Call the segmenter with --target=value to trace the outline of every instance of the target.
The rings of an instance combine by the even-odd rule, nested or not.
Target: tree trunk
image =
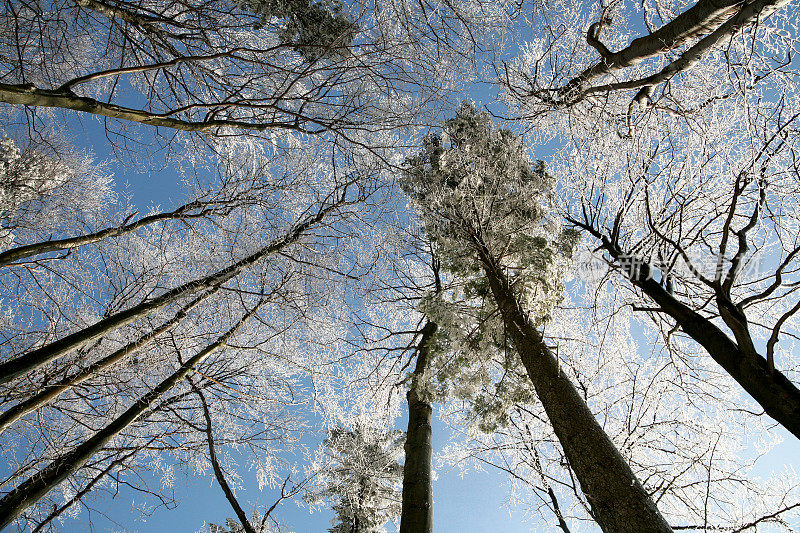
[[[671,528],[619,452],[600,426],[584,401],[565,374],[561,370],[557,359],[521,308],[504,273],[485,248],[479,247],[480,260],[506,327],[565,454],[589,502],[595,519],[605,533],[621,533],[672,532]]]
[[[141,398],[107,426],[73,450],[60,456],[39,472],[29,478],[3,497],[0,501],[0,529],[4,528],[17,518],[23,511],[32,505],[84,465],[94,454],[133,423],[148,410],[149,406],[186,377],[194,368],[212,354],[226,345],[229,340],[258,309],[257,306],[250,311],[232,328],[213,343],[185,362],[178,370]]]
[[[157,336],[169,330],[184,318],[192,309],[218,289],[215,288],[198,297],[182,308],[175,316],[158,327],[96,362],[85,369],[54,384],[45,385],[42,390],[28,399],[17,404],[0,414],[0,434],[28,413],[44,406],[65,392],[117,363],[129,355],[137,352],[154,340]]]
[[[285,235],[247,257],[213,274],[181,285],[159,296],[107,317],[88,327],[13,359],[0,364],[0,385],[8,382],[28,372],[39,368],[118,328],[144,317],[183,297],[195,294],[205,289],[223,284],[237,275],[245,268],[297,241],[306,231],[320,221],[337,206],[333,205],[325,208],[296,225]]]
[[[735,342],[709,319],[698,313],[676,298],[652,278],[650,266],[643,261],[638,267],[637,275],[631,278],[632,283],[658,304],[661,310],[675,320],[682,330],[703,347],[716,362],[763,408],[766,413],[800,440],[800,389],[780,371],[770,369],[767,359],[751,349],[749,353]],[[591,233],[603,242],[603,246],[616,261],[626,254],[605,237],[596,232]],[[752,340],[746,344],[752,346]]]
[[[103,470],[96,475],[81,489],[65,503],[59,507],[54,508],[52,512],[32,529],[31,533],[38,533],[46,528],[51,522],[57,518],[73,505],[80,501],[83,497],[91,491],[97,483],[104,479],[115,467],[122,464],[136,454],[138,450],[134,450],[109,463]],[[52,528],[47,530],[52,532]]]
[[[429,322],[424,326],[417,350],[417,359],[411,387],[407,394],[409,417],[405,446],[405,459],[403,475],[402,503],[400,533],[432,533],[432,482],[431,478],[432,432],[431,422],[432,408],[431,404],[416,392],[427,366],[429,353],[429,343],[437,328],[437,324]]]

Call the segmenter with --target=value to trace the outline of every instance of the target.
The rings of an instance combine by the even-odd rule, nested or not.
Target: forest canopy
[[[448,523],[437,508],[496,521],[495,511],[461,501],[453,472],[486,480],[484,507],[505,501],[509,531],[794,531],[800,528],[800,229],[799,10],[790,0],[441,1],[229,0],[4,0],[0,25],[0,340],[0,529],[11,531],[139,530],[177,519],[187,529],[215,533],[267,533],[326,529],[336,533],[424,532],[487,528],[482,522]]]

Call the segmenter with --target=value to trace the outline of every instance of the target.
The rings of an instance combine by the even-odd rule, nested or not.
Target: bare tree
[[[5,527],[13,521],[27,508],[58,485],[67,477],[82,466],[107,443],[145,413],[153,403],[157,401],[191,373],[195,366],[200,364],[212,354],[226,345],[229,340],[248,319],[258,310],[257,305],[249,312],[232,328],[217,340],[186,361],[180,368],[151,391],[136,402],[117,419],[75,449],[59,457],[43,469],[19,485],[0,500],[0,509],[4,518],[0,523],[0,527]]]
[[[6,265],[2,284],[6,291],[40,287],[28,300],[36,307],[43,297],[54,301],[54,327],[44,336],[21,321],[6,330],[6,363],[14,365],[43,344],[48,347],[70,338],[79,340],[54,358],[23,371],[4,385],[3,446],[27,451],[30,462],[15,465],[16,470],[6,481],[9,516],[18,516],[66,478],[80,495],[70,505],[81,503],[91,491],[101,490],[142,465],[141,454],[166,453],[183,462],[182,451],[198,447],[196,424],[185,414],[202,412],[179,391],[169,397],[163,383],[179,384],[168,361],[185,350],[194,348],[198,340],[216,334],[213,317],[236,316],[249,301],[236,302],[237,295],[265,295],[262,271],[281,294],[273,296],[275,325],[263,324],[261,338],[230,349],[249,349],[260,356],[255,362],[241,355],[208,359],[204,364],[202,386],[214,393],[251,389],[254,394],[247,407],[240,398],[228,404],[238,406],[244,412],[222,419],[243,421],[257,407],[260,393],[267,398],[291,394],[290,378],[266,369],[271,337],[283,335],[292,328],[303,305],[313,309],[312,282],[319,272],[309,266],[291,282],[291,290],[284,288],[295,263],[301,266],[308,251],[299,252],[297,244],[310,238],[333,243],[338,221],[345,220],[353,204],[365,200],[371,188],[359,173],[359,180],[330,177],[315,194],[308,189],[308,207],[297,205],[273,209],[268,196],[253,188],[243,196],[229,190],[216,193],[209,212],[199,217],[153,215],[149,222],[122,232],[101,232],[102,237],[71,250],[72,257],[52,259],[39,253]],[[70,280],[77,262],[77,276],[86,271],[87,259],[102,265],[107,274],[108,292],[94,302],[103,312],[95,319],[82,298],[60,298],[62,289],[36,274],[42,264],[58,279]],[[261,415],[245,429],[236,429],[240,443],[252,443],[253,453],[270,453],[270,449],[257,443],[272,441],[271,416]],[[48,516],[43,503],[22,518],[32,524],[50,522],[64,511]],[[19,343],[10,335],[14,329],[32,337]],[[148,250],[139,267],[130,252]],[[91,341],[80,340],[81,331],[98,333]],[[26,478],[39,480],[35,491],[30,483],[13,486]],[[130,321],[122,317],[132,308],[141,311]],[[140,404],[154,390],[161,391],[157,399]],[[200,252],[198,243],[213,242],[214,247]],[[85,435],[88,428],[105,439]],[[18,234],[24,242],[37,235]],[[42,317],[48,319],[49,309],[41,307]],[[27,300],[19,300],[16,307],[23,310]],[[180,260],[177,255],[188,250],[190,255]],[[62,468],[64,457],[73,467]],[[286,446],[290,445],[289,433],[284,432]],[[38,425],[43,415],[50,424]],[[268,426],[248,436],[247,431]],[[84,292],[92,292],[84,279]],[[277,193],[286,194],[275,182]],[[19,275],[31,271],[31,279]]]
[[[64,4],[41,2],[5,5],[12,31],[2,42],[4,63],[0,80],[0,101],[33,108],[59,108],[163,128],[222,135],[275,131],[333,134],[363,146],[365,135],[424,122],[438,111],[431,105],[457,88],[456,77],[448,75],[469,66],[483,46],[480,36],[503,31],[506,19],[502,3],[450,4],[433,7],[407,2],[355,2],[345,6],[330,2],[185,2],[163,5],[118,1],[82,0]]]
[[[760,405],[764,412],[796,436],[800,438],[800,391],[791,376],[793,365],[790,350],[783,351],[785,370],[775,363],[779,340],[794,337],[793,317],[797,311],[795,283],[797,240],[793,230],[796,195],[795,136],[797,114],[779,101],[751,99],[746,92],[734,102],[729,101],[705,115],[679,116],[662,124],[652,121],[639,139],[620,139],[612,144],[629,146],[627,170],[606,167],[610,173],[580,193],[569,221],[588,232],[613,264],[648,301],[640,306],[653,313],[656,323],[664,324],[665,342],[678,333],[691,337]],[[690,150],[674,143],[681,134],[693,140]],[[586,152],[581,165],[609,146]],[[612,194],[604,193],[606,183],[619,189]],[[716,121],[717,113],[726,113],[727,122]]]
[[[338,208],[345,199],[343,196],[333,207],[327,206],[304,219],[284,236],[221,270],[204,277],[183,284],[157,297],[110,316],[83,330],[78,331],[45,346],[38,348],[0,365],[0,382],[5,383],[55,360],[117,328],[148,315],[179,299],[222,284],[232,279],[245,268],[293,243],[310,227],[324,219],[325,215]]]
[[[693,4],[650,2],[638,4],[623,2],[603,2],[594,7],[576,4],[546,3],[532,17],[531,24],[543,24],[545,29],[518,61],[500,72],[510,95],[525,108],[535,113],[582,104],[603,108],[618,98],[611,93],[622,93],[629,103],[627,114],[633,113],[633,106],[650,107],[665,107],[673,105],[671,91],[679,84],[693,85],[691,79],[681,79],[681,75],[698,66],[700,80],[705,76],[702,64],[725,67],[726,61],[733,70],[747,63],[755,79],[768,76],[769,71],[789,64],[779,54],[772,54],[772,38],[792,40],[785,34],[780,38],[782,21],[772,24],[768,17],[790,4],[782,0],[771,0],[750,2],[701,0]],[[632,39],[627,36],[630,26],[646,28],[646,33]],[[741,47],[746,47],[751,58],[740,61]],[[604,111],[613,113],[618,109],[615,103]]]

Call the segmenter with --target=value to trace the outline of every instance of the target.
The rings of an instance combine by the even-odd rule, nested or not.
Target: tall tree
[[[440,138],[429,138],[424,152],[416,159],[411,160],[406,187],[421,211],[426,230],[436,243],[444,266],[461,276],[472,276],[475,295],[492,300],[496,306],[486,317],[493,315],[503,321],[501,330],[509,336],[548,416],[561,445],[591,505],[594,517],[605,531],[672,531],[620,453],[602,429],[536,328],[544,321],[553,305],[560,297],[564,263],[575,240],[575,234],[560,233],[559,227],[548,220],[547,199],[551,192],[552,180],[541,166],[533,168],[518,138],[508,131],[491,131],[488,115],[477,113],[472,104],[465,104],[443,129],[448,143],[443,145]]]
[[[131,216],[123,214],[123,231],[88,230],[89,241],[76,244],[64,255],[52,255],[51,248],[35,251],[4,266],[0,280],[4,296],[16,298],[16,312],[29,311],[33,318],[28,322],[13,318],[5,327],[4,365],[14,366],[39,349],[70,338],[78,340],[51,358],[28,365],[3,387],[3,450],[26,453],[29,461],[9,465],[8,496],[27,489],[13,485],[57,463],[70,448],[83,449],[85,462],[66,472],[66,479],[82,497],[119,479],[120,473],[146,463],[134,450],[149,454],[158,448],[182,461],[179,450],[196,448],[196,431],[183,413],[201,410],[180,391],[142,411],[134,420],[97,447],[82,448],[90,430],[100,433],[115,422],[115,415],[131,407],[174,371],[173,360],[186,350],[198,349],[197,340],[222,334],[219,320],[202,320],[203,316],[223,318],[240,314],[253,294],[271,295],[270,320],[265,312],[260,340],[248,339],[250,349],[268,349],[258,357],[243,355],[248,352],[224,350],[231,358],[211,358],[203,370],[203,388],[234,393],[223,416],[228,431],[268,458],[272,420],[278,426],[282,415],[264,414],[273,398],[284,398],[293,387],[289,371],[277,371],[269,346],[271,336],[281,336],[313,305],[312,258],[309,248],[293,257],[288,253],[316,227],[315,239],[325,240],[322,221],[328,229],[367,190],[367,180],[337,186],[338,178],[329,175],[314,195],[313,188],[321,185],[308,175],[299,175],[294,187],[309,186],[310,210],[296,204],[286,209],[274,206],[290,189],[278,182],[237,192],[238,181],[229,176],[226,188],[175,212],[142,217],[143,223],[130,222]],[[38,517],[48,521],[46,489],[20,501],[29,509],[22,518],[35,525]],[[15,236],[21,247],[60,245],[64,239],[49,241],[18,223]],[[66,218],[49,225],[72,240],[76,230]],[[306,311],[296,304],[286,295],[304,293],[308,299]],[[246,406],[239,391],[253,391]],[[278,245],[265,255],[265,241]],[[97,334],[91,341],[81,337],[92,330]],[[88,220],[102,227],[106,218]],[[285,444],[291,443],[291,432],[285,431]],[[195,284],[199,279],[211,281],[211,285]],[[253,416],[257,425],[243,424]],[[175,286],[189,291],[177,295]],[[41,204],[47,195],[34,199]],[[42,496],[42,503],[30,508]]]
[[[771,434],[772,421],[742,412],[743,399],[737,384],[717,369],[696,343],[676,338],[668,348],[659,342],[660,331],[645,312],[633,310],[642,306],[624,287],[624,281],[585,281],[590,272],[580,272],[572,281],[564,301],[556,308],[545,330],[551,346],[556,343],[561,368],[570,378],[671,525],[676,529],[736,530],[754,522],[789,532],[797,516],[799,498],[797,478],[790,472],[769,465],[782,454],[767,451],[780,437]],[[523,369],[511,369],[481,387],[477,402],[454,402],[442,409],[444,418],[460,437],[441,452],[443,462],[467,469],[491,466],[508,475],[509,509],[537,518],[531,524],[571,531],[592,530],[590,505],[582,491],[535,396],[519,394],[531,388]]]
[[[310,498],[314,502],[330,501],[336,514],[330,533],[378,533],[384,531],[383,526],[389,521],[395,519],[400,510],[400,504],[397,492],[402,473],[402,467],[398,462],[404,438],[401,432],[395,431],[388,432],[368,426],[359,419],[352,430],[341,427],[332,429],[323,444],[326,466],[317,481],[320,487]]]
[[[791,203],[792,194],[779,176],[793,165],[795,108],[793,104],[798,80],[791,61],[797,49],[797,36],[792,29],[798,8],[790,2],[699,2],[693,3],[616,3],[591,7],[556,3],[545,7],[534,20],[554,29],[534,37],[510,70],[505,82],[521,116],[531,118],[542,137],[558,136],[563,143],[551,165],[569,193],[561,203],[572,224],[586,231],[646,299],[657,323],[676,323],[682,335],[689,335],[774,419],[797,437],[800,418],[800,391],[788,374],[775,370],[770,353],[791,328],[792,306],[783,307],[783,302],[796,301],[786,284],[794,267],[793,247],[779,228],[793,216],[794,207],[771,213],[767,192],[761,207],[758,190],[781,189],[779,196]],[[777,276],[740,279],[745,260],[774,237],[779,243]],[[787,296],[764,326],[748,317],[765,297],[775,302],[781,293]],[[629,28],[645,27],[647,32],[631,41]],[[764,290],[776,281],[768,295],[759,295],[756,285]],[[692,275],[676,274],[675,269],[693,271]]]
[[[228,331],[215,342],[209,345],[188,360],[170,376],[137,401],[110,424],[73,450],[59,457],[44,468],[20,484],[0,500],[0,527],[5,527],[13,521],[26,509],[52,490],[66,478],[80,468],[105,445],[145,413],[150,407],[190,374],[196,365],[200,364],[216,351],[224,347],[247,320],[253,316],[257,310],[257,305]]]

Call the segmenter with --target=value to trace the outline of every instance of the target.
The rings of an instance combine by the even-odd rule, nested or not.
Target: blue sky
[[[64,531],[83,532],[92,527],[97,531],[159,532],[164,531],[197,531],[207,522],[224,523],[225,519],[234,515],[209,471],[205,476],[177,477],[175,495],[179,504],[176,509],[157,509],[150,517],[142,517],[133,507],[139,503],[140,496],[127,489],[112,499],[106,497],[95,505],[100,512],[88,516],[84,513],[78,521],[68,521]],[[493,532],[554,531],[554,526],[537,528],[525,522],[521,513],[510,513],[505,506],[507,495],[505,475],[498,471],[472,472],[463,477],[457,469],[447,470],[441,469],[435,484],[434,530],[438,532]],[[165,208],[183,202],[182,193],[175,175],[167,171],[144,174],[112,163],[118,191],[128,190],[142,213],[154,202]],[[89,117],[70,118],[75,136],[74,143],[80,146],[91,146],[98,160],[115,160],[100,120]],[[279,517],[289,525],[289,529],[301,533],[327,531],[332,515],[329,511],[320,511],[310,514],[308,510],[289,503],[281,507]],[[788,436],[762,463],[763,474],[790,464],[800,469],[800,454],[796,440]],[[270,505],[277,493],[269,488],[259,494],[254,473],[242,472],[247,489],[238,494],[245,509]],[[434,452],[446,443],[450,436],[446,427],[437,421],[434,433]],[[132,132],[141,133],[144,128],[134,128]],[[399,429],[403,429],[401,419]]]
[[[462,477],[457,470],[438,470],[439,477],[434,486],[434,530],[441,533],[456,532],[506,532],[511,533],[533,531],[530,524],[524,524],[521,514],[510,514],[504,506],[506,500],[505,478],[496,471],[469,473]],[[235,516],[210,473],[202,478],[194,476],[176,487],[176,497],[180,503],[175,510],[159,509],[149,517],[143,518],[131,507],[131,491],[123,492],[114,500],[104,500],[98,507],[108,518],[95,514],[91,519],[96,532],[125,531],[143,533],[154,533],[168,531],[197,531],[207,522],[224,523],[225,518]],[[327,531],[333,514],[326,510],[312,513],[289,502],[280,508],[279,517],[290,526],[289,530],[299,533],[313,533]],[[253,508],[251,504],[270,505],[277,493],[268,489],[258,495],[254,477],[250,476],[248,483],[250,489],[236,494],[245,509]],[[89,525],[84,514],[81,520],[69,522],[63,531],[78,533],[87,531]],[[447,439],[446,429],[437,422],[434,437],[434,447],[440,447]]]

